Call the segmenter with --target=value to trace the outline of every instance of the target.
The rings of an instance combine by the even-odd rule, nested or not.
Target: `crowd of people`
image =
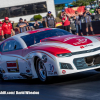
[[[26,19],[22,20],[24,19],[20,18],[18,23],[15,28],[14,28],[13,23],[14,25],[14,21],[10,21],[8,17],[5,17],[4,22],[1,22],[0,20],[0,41],[1,41],[15,35],[15,33],[14,29],[16,29],[17,29],[19,34],[20,33],[30,30],[32,30],[39,29],[39,25],[40,25],[36,19],[35,22],[32,28],[32,25],[30,28],[29,24]],[[88,31],[88,27],[90,27],[91,33],[94,35],[93,29],[91,21],[91,14],[87,8],[84,13],[82,14],[84,15],[80,15],[77,10],[76,12],[75,10],[75,16],[73,18],[75,22],[76,30],[76,35],[79,35],[79,30],[82,36],[83,36],[81,21],[81,17],[84,17],[85,18],[86,26],[86,31],[87,35],[89,35]],[[44,28],[55,28],[56,26],[56,21],[54,17],[51,12],[52,11],[48,11],[47,16],[45,17],[43,17],[41,24],[42,24]],[[70,24],[70,18],[67,13],[63,10],[62,9],[61,16],[63,27],[63,29],[69,32],[70,32],[71,27],[70,26],[71,22]],[[100,7],[98,7],[95,11],[96,14],[94,18],[96,19],[94,20],[100,20]]]
[[[93,14],[90,13],[88,8],[84,10],[86,11],[82,14],[84,15],[80,15],[78,11],[75,11],[75,16],[73,16],[73,18],[75,22],[76,31],[76,35],[79,35],[79,30],[81,34],[83,37],[82,27],[81,22],[82,24],[81,19],[82,18],[84,17],[86,25],[86,32],[87,36],[89,35],[88,31],[89,33],[88,28],[90,28],[91,33],[94,35],[92,24],[91,19],[91,15]],[[65,30],[70,32],[70,18],[67,13],[66,13],[63,9],[61,15],[63,25]],[[96,7],[95,13],[94,20],[100,20],[100,5],[97,9]]]
[[[17,29],[17,34],[20,33],[30,30],[40,29],[39,28],[39,24],[37,20],[35,20],[35,22],[33,26],[34,27],[30,26],[29,25],[29,24],[26,19],[22,20],[24,19],[20,18],[18,23],[14,29],[14,24],[13,26],[14,22],[15,21],[10,21],[8,17],[5,17],[4,22],[0,21],[0,41],[1,41],[10,37],[16,35],[14,30]],[[51,11],[48,11],[48,13],[46,17],[43,17],[43,19],[41,23],[43,26],[43,28],[55,28],[56,26],[56,21],[54,17],[51,13]]]

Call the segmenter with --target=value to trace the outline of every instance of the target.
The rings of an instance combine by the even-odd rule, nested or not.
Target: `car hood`
[[[55,55],[57,54],[64,53],[69,53],[81,51],[87,50],[99,47],[100,45],[100,39],[99,37],[85,36],[69,35],[62,35],[64,36],[53,37],[41,40],[41,43],[34,45],[28,48],[36,50],[41,50],[49,52]]]

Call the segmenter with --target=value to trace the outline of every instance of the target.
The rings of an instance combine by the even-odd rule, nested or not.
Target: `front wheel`
[[[38,77],[40,80],[40,81],[45,82],[47,78],[47,73],[44,63],[41,59],[38,58],[36,62],[36,70]]]

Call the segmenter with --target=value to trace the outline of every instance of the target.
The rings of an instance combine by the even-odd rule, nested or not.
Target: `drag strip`
[[[93,70],[89,71],[88,71],[80,73],[73,74],[61,77],[54,77],[52,82],[46,83],[41,83],[38,79],[30,80],[19,80],[5,81],[1,81],[0,79],[0,91],[39,91],[39,95],[0,95],[0,100],[81,100],[99,100],[100,96],[100,73]]]

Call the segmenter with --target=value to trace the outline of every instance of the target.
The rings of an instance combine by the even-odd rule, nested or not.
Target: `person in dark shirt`
[[[35,29],[39,29],[39,24],[37,20],[35,20],[35,24],[34,25]]]
[[[65,13],[62,19],[63,24],[64,28],[64,30],[68,31],[69,33],[70,31],[70,24],[69,17],[65,14],[67,13]]]
[[[46,17],[46,27],[49,28],[47,27],[51,28],[55,28],[56,26],[56,22],[54,17],[51,13],[51,11],[48,11],[48,13]]]
[[[87,8],[84,14],[85,19],[86,23],[86,29],[87,37],[89,35],[88,32],[88,27],[90,27],[90,29],[93,35],[94,35],[94,34],[91,21],[91,15],[92,15]]]
[[[76,28],[76,35],[79,35],[79,27],[80,29],[82,37],[83,36],[81,24],[81,15],[77,12],[79,11],[75,11],[75,16],[74,17]]]
[[[24,21],[26,25],[26,30],[28,31],[30,29],[29,24],[25,18]]]
[[[97,10],[98,12],[95,16],[95,20],[100,20],[100,5]]]
[[[98,15],[98,8],[96,8],[94,12],[96,16],[97,13]]]
[[[22,17],[21,19],[20,17],[19,22],[16,27],[19,29],[19,33],[21,33],[27,31],[26,26],[27,26],[25,22],[24,23]]]
[[[44,29],[46,26],[45,17],[43,17],[43,20],[42,23]]]

